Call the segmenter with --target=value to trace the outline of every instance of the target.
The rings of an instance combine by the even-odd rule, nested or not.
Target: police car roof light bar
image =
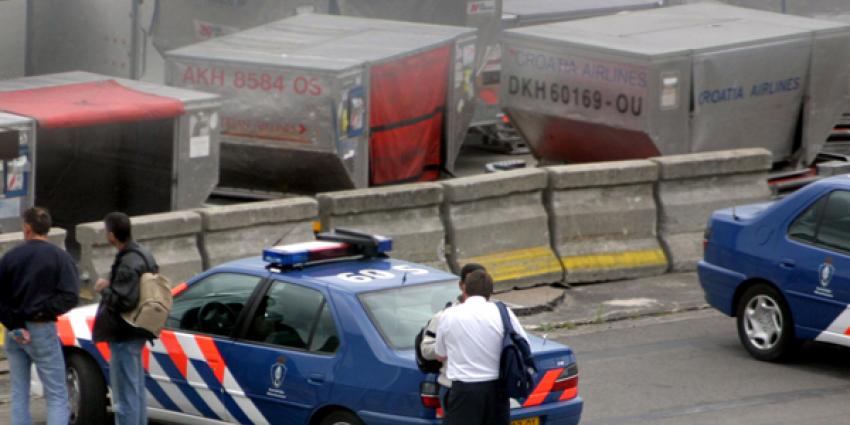
[[[269,264],[267,267],[291,268],[354,257],[371,258],[382,257],[392,249],[392,239],[383,236],[371,235],[346,229],[338,229],[332,233],[321,233],[317,235],[317,241],[299,243],[295,244],[276,246],[264,249],[262,259]]]
[[[358,252],[358,254],[368,258],[383,257],[388,252],[392,250],[392,239],[384,236],[370,234],[354,230],[341,228],[336,228],[332,232],[324,233],[320,233],[315,237],[319,240],[324,241],[340,242],[348,244],[355,248]]]

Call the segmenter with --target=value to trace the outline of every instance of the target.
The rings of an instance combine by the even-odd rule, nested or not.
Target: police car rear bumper
[[[700,283],[704,291],[707,303],[728,316],[734,315],[733,297],[738,287],[746,278],[746,276],[728,269],[711,264],[704,261],[699,261],[697,270]]]
[[[583,407],[583,400],[580,396],[568,401],[543,404],[535,407],[515,409],[511,411],[512,420],[537,416],[547,418],[540,422],[549,425],[575,425],[579,424]],[[426,419],[392,415],[368,411],[358,411],[358,415],[366,425],[442,425],[442,419]]]
[[[541,419],[541,424],[552,425],[574,425],[579,424],[583,407],[583,399],[579,396],[568,401],[545,403],[538,406],[511,410],[513,420],[537,416],[546,419]]]

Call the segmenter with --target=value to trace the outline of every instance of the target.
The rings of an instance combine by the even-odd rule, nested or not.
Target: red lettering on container
[[[185,70],[182,77],[182,82],[198,86],[224,86],[224,71],[220,69],[198,67],[189,65]]]
[[[227,71],[223,69],[212,67],[208,68],[189,65],[182,74],[182,83],[186,85],[220,87],[229,86],[239,90],[246,90],[283,93],[290,89],[297,95],[320,96],[324,93],[324,89],[318,77],[296,76],[289,85],[285,74],[265,73],[260,73],[248,71]]]
[[[222,134],[226,136],[241,137],[259,139],[306,143],[310,142],[309,136],[305,134],[308,130],[304,124],[300,123],[284,123],[245,119],[227,117],[223,117],[222,121],[223,125]]]

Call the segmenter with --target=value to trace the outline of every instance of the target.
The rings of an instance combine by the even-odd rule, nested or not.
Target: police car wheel
[[[764,284],[758,284],[746,290],[739,302],[737,308],[737,325],[739,337],[742,344],[754,358],[764,361],[779,361],[790,355],[796,343],[792,321],[789,310],[785,301],[781,294],[771,286]]]
[[[72,353],[66,357],[66,382],[68,389],[71,414],[69,421],[69,425],[105,425],[109,423],[107,411],[106,384],[99,368],[91,358],[77,353]]]
[[[363,425],[363,423],[357,416],[352,413],[344,411],[337,411],[331,413],[324,417],[320,423],[320,425]]]

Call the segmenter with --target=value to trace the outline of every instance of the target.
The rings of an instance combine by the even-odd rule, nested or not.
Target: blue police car
[[[850,195],[850,174],[826,179],[813,183],[782,200],[771,203],[735,207],[714,212],[706,228],[704,260],[698,266],[699,279],[709,304],[727,315],[736,317],[739,337],[743,345],[752,356],[761,360],[778,360],[786,357],[800,340],[814,340],[850,346]]]
[[[392,242],[386,238],[341,230],[319,236],[317,241],[265,249],[262,258],[242,259],[213,268],[175,287],[173,309],[161,338],[146,346],[143,355],[150,418],[169,422],[209,424],[225,423],[330,425],[355,424],[438,424],[439,399],[435,391],[434,377],[421,374],[415,363],[413,344],[416,333],[436,311],[458,295],[457,276],[442,271],[386,257]],[[104,424],[108,419],[108,345],[90,341],[96,305],[88,305],[72,310],[57,322],[65,353],[74,424]],[[578,373],[574,353],[564,345],[531,336],[532,348],[539,369],[535,391],[526,400],[512,400],[513,425],[571,425],[579,422],[583,402],[578,393]]]

